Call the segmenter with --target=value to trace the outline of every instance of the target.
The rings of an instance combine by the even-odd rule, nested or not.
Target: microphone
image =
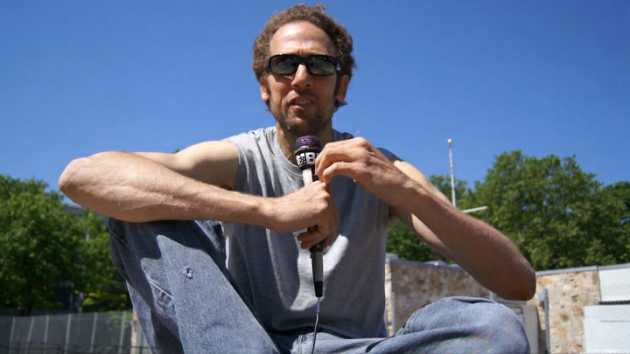
[[[315,173],[315,159],[321,151],[321,145],[319,140],[316,136],[310,135],[299,137],[295,144],[295,155],[298,167],[302,170],[303,178],[305,186],[317,180],[317,176]],[[311,255],[314,286],[316,297],[321,298],[323,294],[323,257],[322,253],[324,248],[322,241],[310,248]],[[316,226],[308,227],[308,231],[311,232],[315,230]]]

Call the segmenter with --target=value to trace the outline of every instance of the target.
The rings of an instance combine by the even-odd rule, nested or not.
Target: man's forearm
[[[413,192],[414,198],[410,198],[408,208],[415,215],[434,233],[446,247],[454,261],[468,272],[483,285],[500,296],[507,299],[528,299],[532,297],[535,291],[535,273],[527,261],[520,253],[517,247],[506,237],[490,226],[459,211],[448,203],[424,191],[419,185]]]
[[[179,174],[153,161],[130,153],[120,152],[106,152],[71,162],[60,177],[59,184],[61,191],[77,204],[124,221],[139,222],[158,220],[176,220],[211,219],[225,221],[237,221],[260,225],[264,219],[260,217],[262,198],[241,194],[197,181]]]

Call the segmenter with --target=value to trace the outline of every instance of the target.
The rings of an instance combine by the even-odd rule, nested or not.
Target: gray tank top
[[[322,298],[319,327],[350,338],[384,337],[386,333],[384,318],[385,297],[384,292],[384,271],[389,206],[345,176],[337,176],[331,181],[331,192],[340,214],[339,235],[335,242],[324,254],[324,294]],[[255,226],[237,223],[224,223],[224,229],[228,239],[228,268],[266,330],[275,332],[286,331],[314,325],[316,300],[313,287],[310,252],[300,248],[293,233],[281,233]],[[267,197],[277,197],[293,193],[304,186],[301,171],[284,156],[277,142],[275,126],[234,136],[229,138],[239,149],[239,165],[235,188],[239,192]],[[350,134],[333,131],[335,141],[350,139]],[[392,155],[388,150],[380,149],[391,159]]]

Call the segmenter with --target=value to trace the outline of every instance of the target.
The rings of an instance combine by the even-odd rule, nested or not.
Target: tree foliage
[[[470,189],[465,181],[456,181],[456,197],[458,209],[464,210],[487,205],[487,210],[471,214],[500,230],[516,244],[535,269],[542,270],[597,265],[606,265],[630,262],[630,182],[620,182],[605,187],[595,180],[595,175],[583,172],[573,157],[562,158],[552,155],[541,158],[524,156],[519,150],[499,155],[482,183],[476,181],[474,190]],[[394,223],[390,228],[387,250],[405,259],[421,261],[446,260],[420,241],[414,234],[401,223]],[[451,191],[450,177],[446,175],[432,175],[429,180],[450,199]]]
[[[622,181],[613,184],[605,187],[606,191],[618,199],[623,203],[624,210],[622,214],[620,222],[624,225],[630,226],[630,182]]]
[[[437,260],[447,262],[451,261],[432,249],[418,238],[413,231],[400,221],[396,221],[390,225],[387,244],[387,252],[397,254],[401,259],[420,261],[430,261]],[[456,199],[457,205],[467,208],[471,205],[475,206],[475,197],[473,191],[467,187],[467,182],[460,180],[456,180],[455,185]],[[429,179],[434,186],[450,199],[451,197],[451,186],[450,177],[446,175],[431,175]]]
[[[620,199],[612,194],[594,179],[595,175],[583,172],[573,157],[562,158],[552,155],[541,158],[524,156],[519,150],[497,156],[493,168],[488,171],[484,182],[476,184],[475,192],[477,201],[489,206],[486,216],[487,221],[512,239],[535,269],[540,270],[595,265],[605,265],[629,262],[630,233],[621,224],[622,214],[626,208]]]
[[[449,262],[449,260],[430,248],[427,244],[421,241],[407,226],[398,220],[390,225],[386,249],[388,253],[392,253],[397,254],[400,258],[408,260],[423,261],[439,260]]]
[[[66,212],[62,195],[54,191],[46,191],[47,184],[33,179],[27,180],[14,179],[8,176],[0,175],[0,246],[2,256],[0,260],[0,306],[18,308],[21,314],[28,315],[33,308],[53,308],[61,306],[55,299],[54,291],[62,286],[75,293],[98,293],[103,285],[109,283],[115,272],[110,259],[107,233],[102,223],[102,219],[92,212],[84,209],[80,214]]]
[[[468,183],[466,181],[455,179],[455,200],[457,207],[461,210],[469,209],[481,206],[478,202],[474,191],[468,187]],[[448,198],[452,203],[452,192],[450,175],[431,175],[429,178],[430,182]]]

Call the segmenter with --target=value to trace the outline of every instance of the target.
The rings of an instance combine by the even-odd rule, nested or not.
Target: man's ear
[[[349,83],[349,77],[348,75],[344,75],[339,83],[339,87],[337,91],[337,93],[335,97],[337,102],[344,102],[346,96]]]
[[[266,77],[264,76],[265,75],[261,76],[259,80],[260,86],[261,98],[264,102],[268,102],[270,98],[270,94],[268,89],[266,81]]]

